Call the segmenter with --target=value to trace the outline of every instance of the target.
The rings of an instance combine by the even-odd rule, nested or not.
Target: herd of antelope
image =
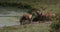
[[[49,21],[53,20],[56,16],[56,14],[54,13],[44,13],[37,11],[31,11],[36,13],[36,15],[33,19],[33,15],[29,13],[24,14],[20,20],[20,24],[24,24],[25,20],[28,20],[28,23],[32,23],[34,21],[38,21],[40,24],[40,21]]]

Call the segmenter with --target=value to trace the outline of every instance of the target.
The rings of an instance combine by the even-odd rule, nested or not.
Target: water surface
[[[26,13],[26,11],[29,11],[26,9],[13,8],[13,7],[2,7],[0,6],[0,27],[3,27],[3,26],[13,26],[13,25],[19,25],[19,20],[20,18],[24,13]],[[14,16],[17,16],[17,17],[14,17]],[[8,16],[6,17],[6,16]],[[13,16],[13,17],[12,17]]]

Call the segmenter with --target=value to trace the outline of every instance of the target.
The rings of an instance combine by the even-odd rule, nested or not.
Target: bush
[[[50,32],[60,32],[60,17],[59,14],[57,19],[59,20],[53,22],[50,27],[51,27],[51,28]]]
[[[51,28],[50,32],[60,32],[59,29],[60,31],[60,21],[55,23],[54,22],[51,26]]]
[[[25,3],[24,8],[31,9],[32,8],[31,5],[27,4],[26,5]]]
[[[31,9],[32,7],[32,6],[26,3],[22,3],[22,2],[17,3],[11,2],[13,3],[8,2],[10,3],[6,2],[2,2],[4,3],[0,3],[1,6],[9,6],[13,7],[24,8]]]

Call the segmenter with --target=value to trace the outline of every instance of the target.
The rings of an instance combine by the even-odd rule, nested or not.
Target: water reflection
[[[12,17],[13,16],[21,16],[25,13],[27,13],[25,12],[29,10],[25,9],[20,9],[9,7],[0,7],[0,27],[5,26],[10,26],[15,25],[19,25],[19,21],[20,17]],[[5,16],[9,16],[9,17],[5,17]],[[11,16],[11,17],[10,17],[10,16]]]

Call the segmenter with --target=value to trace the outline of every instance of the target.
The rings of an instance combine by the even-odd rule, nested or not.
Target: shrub
[[[60,21],[55,23],[54,22],[51,26],[51,28],[50,32],[60,32],[59,29],[60,31]]]
[[[32,8],[31,5],[27,4],[26,5],[25,3],[24,8],[31,9]]]
[[[55,21],[51,24],[50,28],[51,26],[51,28],[50,32],[60,32],[60,16],[58,15],[57,21]]]

